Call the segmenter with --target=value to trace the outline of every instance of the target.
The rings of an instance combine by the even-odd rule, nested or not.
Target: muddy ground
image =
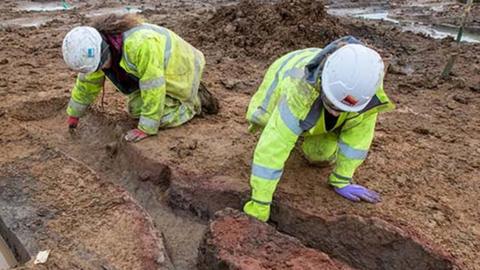
[[[480,126],[480,45],[464,43],[457,45],[452,39],[434,40],[421,35],[402,32],[394,26],[345,18],[341,19],[328,16],[321,2],[296,0],[271,3],[267,1],[244,1],[237,6],[234,1],[129,1],[129,10],[136,7],[144,9],[143,14],[149,21],[171,28],[205,53],[208,62],[203,81],[221,100],[221,112],[215,116],[199,117],[182,127],[163,131],[157,136],[136,144],[121,142],[121,135],[136,124],[125,114],[123,97],[107,84],[103,107],[100,97],[82,121],[76,134],[71,134],[66,130],[64,110],[76,75],[66,68],[61,57],[61,40],[70,27],[90,22],[91,16],[106,11],[127,11],[126,4],[113,1],[68,1],[77,8],[64,11],[35,12],[22,10],[26,2],[5,1],[0,4],[0,66],[2,70],[0,77],[0,169],[0,215],[12,234],[16,234],[19,259],[23,262],[40,250],[52,249],[51,256],[45,267],[52,269],[170,269],[225,269],[227,264],[232,269],[311,269],[300,260],[290,264],[278,264],[274,247],[263,247],[250,232],[268,231],[274,236],[276,230],[297,239],[277,240],[298,256],[318,252],[310,258],[327,258],[356,269],[480,269],[480,214],[479,210]],[[247,133],[244,116],[249,99],[259,84],[267,67],[274,59],[291,50],[308,47],[322,47],[330,41],[345,34],[355,35],[379,50],[389,65],[385,83],[386,92],[397,104],[396,111],[379,116],[375,140],[368,159],[355,175],[355,180],[380,192],[384,201],[379,205],[353,204],[338,197],[325,183],[329,170],[310,167],[297,151],[292,154],[277,192],[270,228],[255,222],[245,228],[246,221],[237,213],[228,212],[217,223],[207,224],[216,211],[228,207],[239,209],[248,196],[249,168],[257,136]],[[438,77],[450,54],[457,54],[457,62],[449,80]],[[242,230],[224,230],[218,235],[211,229],[229,219]],[[235,239],[246,236],[244,247],[232,247],[221,239]],[[271,262],[248,251],[252,241]],[[258,262],[255,268],[241,265],[242,259]]]

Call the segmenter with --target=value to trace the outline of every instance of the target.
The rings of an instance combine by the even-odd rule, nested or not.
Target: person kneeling
[[[255,150],[250,180],[252,192],[250,200],[244,205],[244,212],[262,221],[268,221],[274,192],[283,172],[284,165],[299,137],[303,136],[302,150],[309,161],[318,164],[336,165],[327,180],[337,194],[351,201],[364,201],[375,203],[380,201],[379,194],[360,185],[352,183],[353,174],[366,157],[373,138],[378,113],[393,109],[394,105],[385,94],[383,88],[384,64],[379,54],[353,37],[348,36],[333,42],[323,49],[315,48],[294,51],[280,58],[270,66],[261,85],[249,104],[247,115],[250,131],[263,130]]]
[[[183,124],[191,119],[203,110],[207,113],[216,113],[218,109],[218,103],[200,82],[205,64],[204,54],[195,48],[169,29],[155,25],[146,23],[137,15],[128,14],[123,16],[111,15],[97,20],[92,27],[88,26],[81,26],[73,28],[64,38],[62,47],[63,57],[69,68],[79,73],[67,109],[69,129],[76,128],[80,118],[102,89],[106,77],[114,84],[118,91],[127,96],[128,100],[128,111],[131,116],[139,120],[137,128],[128,131],[124,138],[128,141],[137,142],[149,136],[157,134],[159,128],[175,127]]]

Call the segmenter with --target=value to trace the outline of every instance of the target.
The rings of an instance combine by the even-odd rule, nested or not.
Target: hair
[[[129,14],[121,15],[112,14],[103,16],[93,19],[92,26],[100,32],[104,34],[120,34],[143,23],[145,21],[144,18],[139,15],[135,14]]]

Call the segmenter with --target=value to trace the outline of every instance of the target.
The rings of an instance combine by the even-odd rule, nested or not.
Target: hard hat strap
[[[110,57],[111,53],[110,52],[110,48],[108,44],[105,40],[104,36],[102,34],[101,52],[101,58],[98,66],[96,70],[96,71],[100,70],[103,67]]]
[[[344,112],[344,111],[338,108],[333,104],[329,101],[325,94],[322,93],[321,96],[322,101],[324,106],[329,108],[331,110],[339,112]]]

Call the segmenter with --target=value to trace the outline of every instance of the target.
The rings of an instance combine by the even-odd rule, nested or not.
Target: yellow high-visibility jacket
[[[349,184],[356,169],[364,160],[374,136],[374,129],[378,113],[393,109],[394,105],[388,98],[381,87],[366,108],[359,113],[345,112],[341,113],[333,129],[328,131],[325,129],[324,112],[320,97],[321,91],[321,84],[319,79],[313,82],[307,80],[306,66],[323,50],[319,48],[311,48],[292,52],[275,61],[269,68],[261,85],[252,98],[248,109],[247,116],[251,131],[263,129],[255,150],[250,181],[252,189],[252,201],[265,205],[270,204],[278,182],[281,177],[285,163],[300,136],[313,136],[333,132],[337,134],[338,142],[338,150],[335,167],[329,178],[329,184],[340,188]]]
[[[197,114],[200,110],[200,102],[198,96],[198,89],[205,62],[203,54],[172,31],[162,27],[150,24],[142,24],[123,33],[123,46],[122,55],[119,65],[128,73],[138,78],[142,101],[142,108],[138,128],[148,134],[156,134],[160,125],[160,121],[162,117],[166,95],[179,101]],[[101,70],[88,74],[79,74],[73,90],[67,111],[67,115],[79,117],[83,115],[88,105],[92,103],[102,88],[105,78],[105,73]]]

